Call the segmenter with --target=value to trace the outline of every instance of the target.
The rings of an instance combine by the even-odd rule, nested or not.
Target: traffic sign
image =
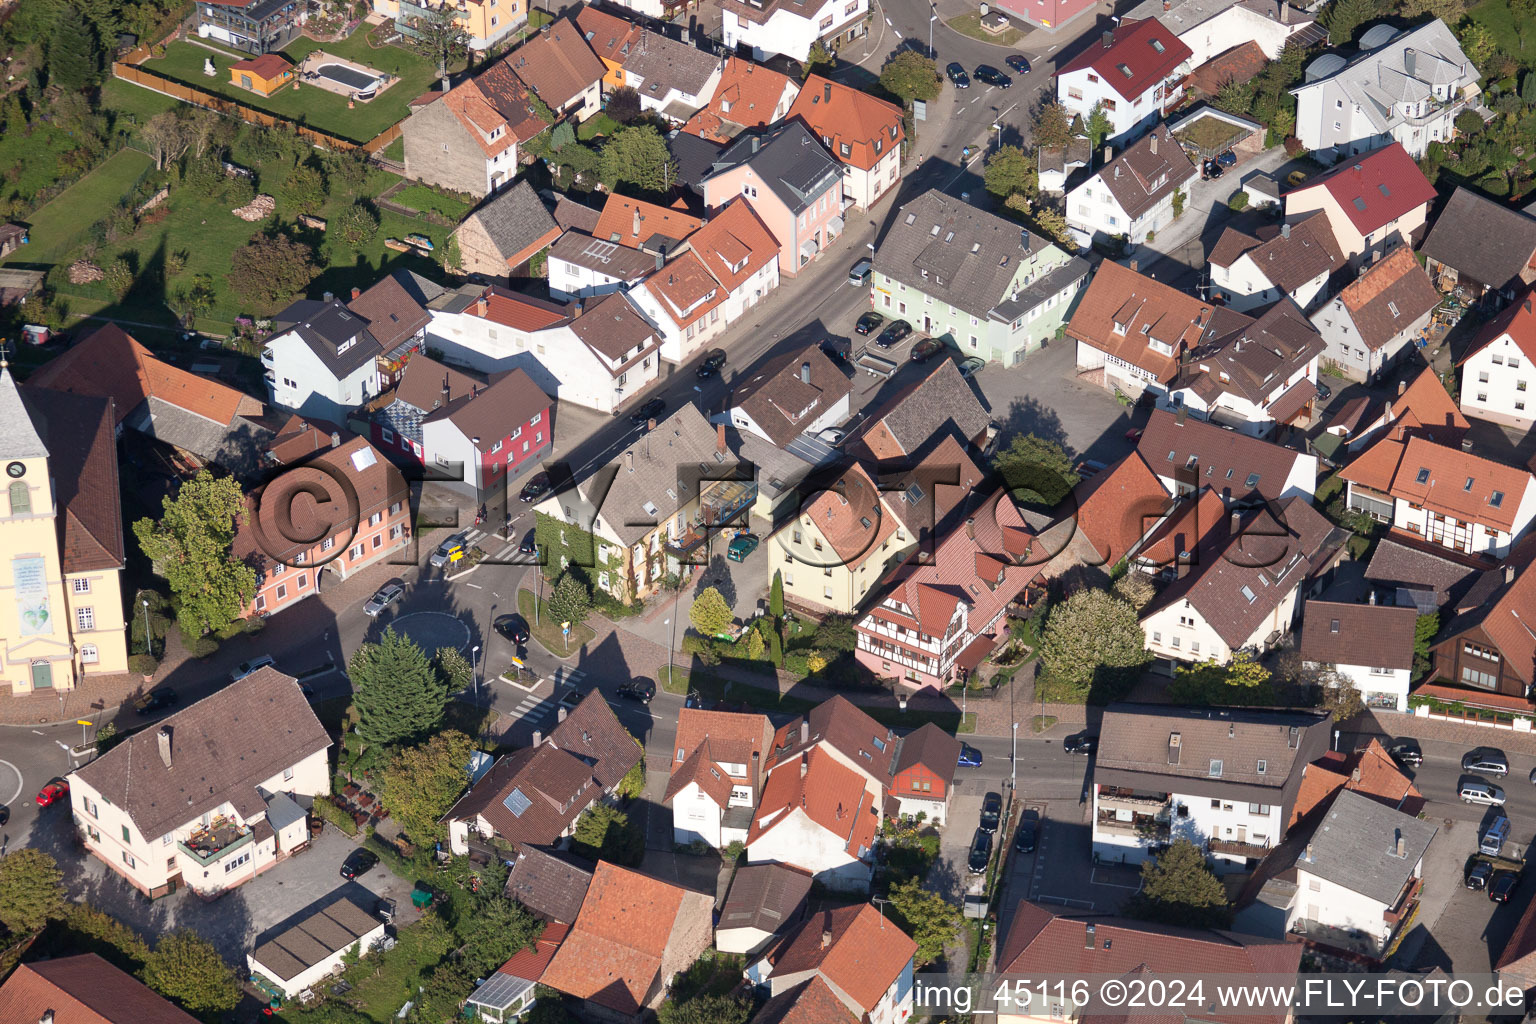
[[[79,724],[83,726],[88,726],[92,724],[90,720],[77,720],[76,724]]]
[[[520,668],[525,667],[524,662],[520,658],[514,657],[511,659],[513,664]]]

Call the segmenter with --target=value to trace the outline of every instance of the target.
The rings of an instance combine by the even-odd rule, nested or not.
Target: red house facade
[[[897,799],[900,815],[914,817],[921,813],[927,821],[941,825],[946,822],[949,800],[962,746],[959,740],[930,723],[926,724],[904,737],[898,750],[890,788],[891,795]]]

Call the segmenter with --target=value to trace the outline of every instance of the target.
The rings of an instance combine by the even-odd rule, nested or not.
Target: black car
[[[134,705],[136,712],[141,715],[147,715],[172,706],[177,703],[178,697],[174,689],[167,687],[163,687],[140,696],[135,700]]]
[[[1464,876],[1464,886],[1470,890],[1482,890],[1487,888],[1492,872],[1492,866],[1485,861],[1477,861]]]
[[[647,680],[636,680],[620,685],[616,691],[618,696],[637,701],[643,704],[649,704],[654,697],[656,692],[655,684]]]
[[[1005,64],[1020,75],[1026,75],[1030,73],[1032,69],[1028,60],[1023,56],[1016,53],[1005,58]]]
[[[946,74],[950,81],[958,88],[964,89],[969,88],[969,77],[963,66],[957,62],[951,62],[946,68]]]
[[[496,632],[519,647],[527,644],[530,636],[529,626],[521,614],[513,613],[498,618],[494,624]]]
[[[4,826],[8,823],[10,815],[10,809],[5,806],[0,806],[0,827]]]
[[[934,338],[927,338],[914,345],[910,354],[911,361],[922,364],[942,354],[945,348],[943,342]]]
[[[707,354],[697,369],[696,374],[699,379],[706,379],[716,376],[726,363],[727,357],[723,349],[715,349]]]
[[[379,857],[371,851],[360,847],[347,856],[340,869],[340,876],[347,880],[353,880],[366,873],[379,863]]]
[[[868,312],[860,316],[855,326],[856,334],[867,335],[880,326],[884,321],[883,315],[876,312]]]
[[[985,795],[980,815],[979,826],[981,830],[990,834],[997,831],[1002,810],[1002,798],[997,792],[989,792]]]
[[[1081,732],[1067,737],[1063,741],[1063,749],[1067,754],[1092,755],[1096,750],[1098,737],[1085,732]]]
[[[849,362],[851,355],[851,344],[845,339],[824,338],[819,344],[819,348],[832,359],[845,363]]]
[[[520,500],[524,502],[531,502],[537,500],[551,491],[551,481],[548,473],[540,472],[531,477],[525,484],[520,493]]]
[[[1486,746],[1474,748],[1462,757],[1461,766],[1463,771],[1487,775],[1502,776],[1507,774],[1509,766],[1508,759],[1502,750]]]
[[[1315,386],[1318,396],[1325,401],[1331,398],[1331,388],[1321,381],[1316,381]]]
[[[1392,759],[1401,766],[1418,767],[1422,765],[1423,755],[1419,742],[1412,738],[1404,738],[1394,741],[1388,748],[1388,752]]]
[[[1024,854],[1034,853],[1036,847],[1038,832],[1038,821],[1029,815],[1035,812],[1026,812],[1026,816],[1021,822],[1016,834],[1015,846],[1017,853]]]
[[[992,835],[982,829],[978,828],[975,833],[969,850],[968,861],[968,867],[971,872],[977,874],[985,872],[990,859],[992,843]]]
[[[1519,882],[1519,877],[1517,873],[1512,871],[1502,871],[1495,874],[1488,888],[1488,896],[1491,901],[1505,903],[1510,901]]]
[[[887,326],[876,339],[876,345],[881,348],[889,348],[897,344],[911,334],[912,328],[910,324],[903,320],[896,320]]]
[[[537,553],[537,544],[536,531],[530,530],[521,541],[519,545],[519,553],[532,555]]]
[[[990,65],[983,64],[977,66],[973,74],[977,80],[1000,88],[1009,88],[1012,84],[1012,78],[1000,70]]]
[[[631,425],[643,426],[650,420],[659,416],[667,408],[664,400],[660,398],[653,398],[635,410],[630,416]]]

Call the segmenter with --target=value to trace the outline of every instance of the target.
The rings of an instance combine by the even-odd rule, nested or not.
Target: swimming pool
[[[379,82],[378,76],[365,73],[342,64],[324,64],[315,69],[317,74],[350,89],[362,93],[375,91]]]

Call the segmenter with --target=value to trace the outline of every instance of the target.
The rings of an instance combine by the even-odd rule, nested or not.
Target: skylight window
[[[915,213],[909,213],[905,220],[905,224],[910,225],[914,223],[916,218]]]
[[[1161,40],[1154,37],[1149,42],[1154,51],[1160,54],[1165,52],[1165,47]]]
[[[1176,452],[1171,449],[1167,457],[1167,461],[1173,462],[1175,458]]]
[[[930,233],[932,237],[936,237],[940,234],[941,226],[935,223],[932,228]]]
[[[531,800],[524,794],[520,788],[515,787],[503,801],[504,805],[516,817],[520,818],[531,806]]]
[[[1247,603],[1252,604],[1256,599],[1256,595],[1250,587],[1244,585],[1241,589],[1241,593]]]
[[[1492,507],[1497,508],[1501,506],[1504,499],[1504,492],[1500,491],[1494,491],[1490,497],[1489,502]]]
[[[1430,472],[1427,467],[1422,467],[1417,471],[1416,478],[1416,483],[1421,485],[1429,482]]]
[[[1401,315],[1398,307],[1394,301],[1389,301],[1388,308],[1394,318],[1397,318]]]
[[[1118,69],[1128,80],[1134,77],[1133,73],[1129,67],[1125,64],[1122,63],[1117,65]]]
[[[1467,477],[1464,484],[1463,492],[1470,492],[1474,486],[1475,478],[1471,477]]]
[[[1224,767],[1222,759],[1211,759],[1209,763],[1209,777],[1214,778],[1219,778],[1222,776]]]
[[[1364,212],[1366,209],[1366,204],[1363,197],[1355,197],[1353,203],[1357,210]]]
[[[920,485],[914,483],[907,488],[905,492],[905,498],[909,504],[916,504],[922,501],[924,497],[924,492]]]
[[[1257,485],[1260,478],[1260,473],[1255,472],[1249,474],[1246,480],[1245,486],[1251,488]]]
[[[1384,183],[1377,186],[1381,194],[1385,197],[1390,197],[1391,194],[1388,186]]]

